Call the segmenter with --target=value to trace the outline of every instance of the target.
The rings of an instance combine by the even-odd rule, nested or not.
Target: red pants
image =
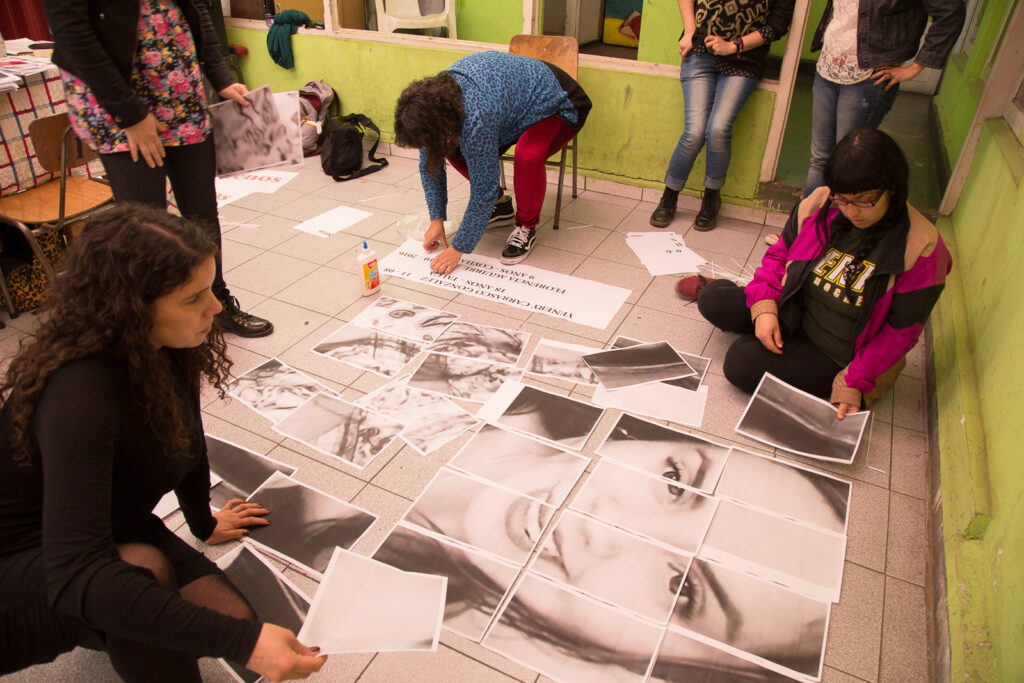
[[[575,136],[575,132],[563,119],[556,117],[549,117],[538,122],[527,129],[520,137],[515,145],[513,186],[516,206],[516,223],[528,228],[534,228],[539,221],[547,185],[545,161],[551,156],[562,149]],[[468,179],[469,175],[465,160],[460,154],[447,159],[458,172]]]

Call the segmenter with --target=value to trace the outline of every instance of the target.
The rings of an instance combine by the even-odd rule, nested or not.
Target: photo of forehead
[[[482,642],[484,646],[557,681],[585,681],[589,683],[639,683],[643,680],[663,632],[662,628],[576,591],[527,573],[516,587],[513,595]]]
[[[526,365],[527,372],[594,386],[598,383],[597,378],[583,359],[582,355],[597,352],[601,349],[579,345],[562,343],[546,339],[540,339]]]
[[[729,498],[840,534],[846,533],[851,492],[850,482],[819,472],[738,449],[732,449],[715,492],[719,496]],[[813,505],[816,500],[822,504]]]
[[[509,489],[442,467],[403,518],[406,523],[443,536],[520,565],[525,563],[555,511],[554,507]]]
[[[857,451],[863,431],[870,413],[866,411],[848,414],[844,420],[837,420],[835,407],[830,403],[793,387],[766,373],[751,398],[736,428],[737,432],[767,444],[796,454],[835,462],[852,463]]]
[[[661,381],[665,384],[678,387],[692,391],[696,391],[701,384],[712,359],[675,350],[689,364],[696,374],[692,376],[676,379]],[[619,336],[613,340],[611,348],[616,350],[646,343],[629,337]]]
[[[280,472],[286,476],[292,476],[298,468],[274,460],[238,445],[208,434],[205,438],[211,474],[221,478],[220,482],[211,488],[210,497],[211,506],[221,508],[232,499],[245,499],[276,471]]]
[[[693,490],[612,461],[601,459],[570,503],[571,508],[608,523],[690,553],[697,551],[710,523],[717,503],[716,499]]]
[[[792,683],[793,678],[768,669],[751,660],[744,659],[700,640],[691,634],[686,634],[671,628],[665,634],[649,679],[652,683],[675,683],[679,681],[699,681],[703,683],[735,683],[739,681],[746,683]]]
[[[459,316],[455,314],[409,302],[402,301],[381,295],[377,301],[358,314],[351,322],[356,325],[389,333],[417,341],[428,342],[436,340]]]
[[[449,463],[449,466],[512,489],[532,497],[537,497],[536,491],[544,491],[542,502],[557,506],[561,505],[589,464],[589,458],[560,449],[524,435],[489,424],[485,424]]]
[[[423,532],[400,523],[388,536],[373,555],[373,559],[389,564],[401,570],[448,577],[443,627],[479,643],[500,603],[513,583],[521,568],[467,547]]]
[[[822,601],[838,602],[846,547],[846,536],[829,533],[820,529],[741,505],[732,501],[724,500],[719,503],[699,553],[700,557],[764,578],[795,591]]]
[[[705,439],[623,413],[597,451],[598,454],[664,478],[670,483],[679,483],[709,494],[713,492],[726,462],[730,447],[717,444]]]
[[[408,386],[478,403],[486,402],[507,380],[517,381],[522,377],[523,371],[512,366],[485,361],[446,355],[430,352],[423,360],[408,381]]]
[[[669,626],[697,634],[815,680],[820,677],[831,603],[813,599],[764,580],[697,558],[691,562]]]
[[[527,570],[536,573],[660,624],[667,624],[692,555],[677,550],[567,509],[558,520]],[[623,571],[634,571],[633,580],[625,581]]]
[[[455,322],[444,331],[428,348],[432,351],[445,354],[474,358],[513,365],[517,363],[530,337],[530,333],[464,322]]]
[[[422,346],[404,338],[346,323],[312,348],[315,353],[388,377],[396,375],[420,352]]]
[[[245,541],[255,543],[296,566],[315,579],[320,579],[330,560],[334,547],[351,548],[362,536],[377,518],[368,511],[289,478],[279,473],[275,473],[248,498],[273,511],[274,517],[273,523],[266,526],[252,527]]]

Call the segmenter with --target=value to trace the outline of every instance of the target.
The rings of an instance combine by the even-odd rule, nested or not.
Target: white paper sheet
[[[436,651],[445,608],[447,577],[403,571],[386,564],[336,547],[298,637],[303,644],[320,647],[320,654],[337,654],[357,652],[411,651]]]
[[[382,273],[431,285],[573,322],[600,329],[608,326],[631,292],[627,289],[520,264],[512,266],[502,265],[498,259],[474,254],[465,254],[453,274],[439,275],[430,271],[430,263],[436,254],[425,252],[420,241],[411,239],[382,259]]]
[[[372,213],[347,206],[339,206],[294,226],[294,229],[325,238],[350,227],[373,215]]]
[[[687,247],[681,236],[673,232],[629,232],[626,237],[626,243],[652,276],[697,272],[706,259]]]
[[[592,399],[594,404],[666,420],[700,429],[708,396],[708,386],[701,386],[696,392],[659,382],[611,391],[598,386]]]

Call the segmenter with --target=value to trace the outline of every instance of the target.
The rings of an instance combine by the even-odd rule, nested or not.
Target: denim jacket
[[[964,0],[860,0],[857,30],[857,56],[859,66],[865,69],[899,65],[912,58],[921,66],[935,68],[943,67],[963,27],[965,19]],[[832,17],[833,1],[829,0],[811,43],[812,52],[822,48],[825,31]],[[923,43],[918,49],[929,16],[933,19]]]
[[[129,127],[143,120],[149,110],[136,96],[130,84],[135,55],[140,7],[139,0],[41,0],[56,44],[52,58],[55,64],[83,80],[90,88],[99,102],[121,127]],[[205,0],[175,0],[187,21],[194,39],[201,69],[218,92],[235,81],[219,52],[219,41],[209,18]]]

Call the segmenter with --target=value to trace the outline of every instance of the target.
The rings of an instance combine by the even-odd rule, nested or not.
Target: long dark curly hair
[[[204,377],[222,391],[231,365],[225,355],[226,344],[216,324],[201,346],[184,349],[157,349],[148,338],[153,324],[148,310],[153,301],[187,282],[197,267],[217,252],[217,247],[200,228],[167,212],[123,203],[93,218],[68,250],[66,271],[53,287],[37,333],[25,343],[10,364],[0,394],[6,401],[12,439],[11,448],[14,459],[26,465],[37,446],[31,427],[35,406],[51,375],[71,361],[98,354],[122,361],[127,368],[133,399],[145,407],[151,429],[172,455],[186,457],[190,441],[184,408],[174,392],[175,382],[184,382],[197,392]]]
[[[416,81],[407,86],[398,99],[395,112],[395,143],[402,147],[423,149],[426,153],[426,167],[429,173],[436,177],[443,165],[444,159],[457,150],[460,131],[465,117],[461,88],[451,73],[444,71],[437,75]]]

